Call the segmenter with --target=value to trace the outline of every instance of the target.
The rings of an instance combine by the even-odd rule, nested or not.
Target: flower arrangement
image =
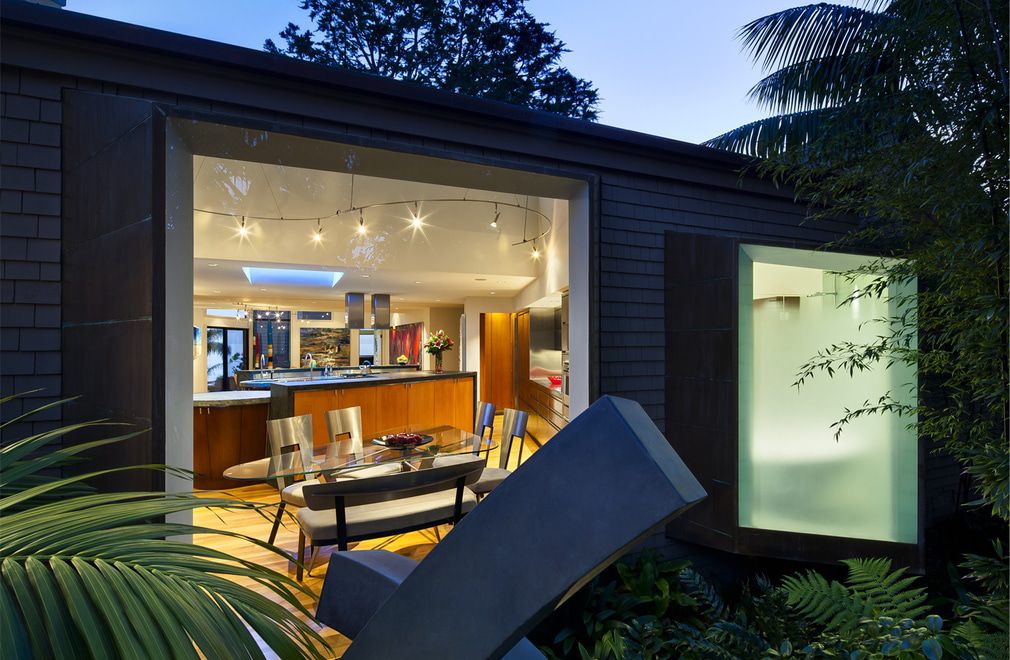
[[[401,355],[396,358],[396,362],[401,365],[407,364],[408,362],[408,357],[405,355]]]
[[[430,334],[424,343],[423,348],[425,352],[435,357],[435,371],[441,373],[442,371],[442,352],[451,350],[455,342],[442,330],[438,330],[437,332]]]

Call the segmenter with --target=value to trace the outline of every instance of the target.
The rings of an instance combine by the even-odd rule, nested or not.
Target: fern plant
[[[892,569],[890,560],[878,558],[865,559],[850,559],[842,561],[848,568],[848,577],[845,585],[833,580],[829,582],[823,575],[811,570],[784,578],[783,583],[788,603],[797,613],[813,623],[824,627],[827,632],[852,633],[866,621],[886,617],[898,620],[907,619],[914,620],[927,612],[925,588],[913,587],[916,577],[906,576],[907,568]]]
[[[0,448],[0,657],[7,659],[34,658],[264,658],[257,636],[280,657],[321,657],[326,644],[319,634],[280,603],[312,619],[295,594],[312,594],[289,577],[216,550],[179,541],[172,537],[211,533],[240,538],[282,555],[282,551],[266,543],[232,532],[161,521],[170,515],[199,508],[254,509],[259,505],[229,499],[197,497],[186,493],[129,492],[97,493],[86,485],[88,478],[129,469],[174,470],[158,465],[103,469],[71,477],[51,476],[51,470],[81,461],[81,454],[98,447],[130,441],[142,431],[53,449],[52,444],[75,431],[110,426],[100,421],[69,425],[13,441]],[[251,579],[281,602],[231,581],[232,576]],[[17,416],[0,427],[26,421],[42,410],[67,403],[67,399]],[[10,403],[17,395],[0,399],[0,404]]]

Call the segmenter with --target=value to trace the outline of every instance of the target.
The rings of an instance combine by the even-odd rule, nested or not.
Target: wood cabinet
[[[325,420],[325,412],[341,408],[338,397],[338,390],[334,389],[310,390],[296,393],[294,397],[294,409],[293,416],[298,416],[308,414],[312,415],[313,447],[318,448],[325,447],[327,440],[327,430]]]
[[[193,420],[194,424],[193,451],[194,487],[198,489],[221,489],[235,486],[236,482],[224,478],[222,473],[227,468],[240,463],[261,459],[266,456],[266,424],[269,405],[263,404],[224,406],[194,406]]]
[[[337,390],[337,407],[332,409],[341,408],[360,407],[362,420],[362,433],[366,438],[375,437],[379,431],[376,399],[377,387],[356,387]]]
[[[380,386],[375,388],[376,398],[375,405],[376,431],[375,435],[398,433],[406,431],[408,422],[408,390],[406,384],[393,384]]]
[[[357,385],[341,388],[297,391],[293,393],[292,415],[310,414],[313,418],[313,446],[320,449],[329,441],[325,419],[327,411],[359,405],[362,413],[362,430],[366,439],[386,434],[426,429],[445,424],[472,431],[475,405],[474,394],[474,376],[468,375],[411,382],[369,385]]]
[[[433,381],[433,426],[440,426],[442,425],[453,426],[456,420],[455,385],[455,381],[451,380]]]
[[[408,421],[409,430],[414,430],[430,428],[435,425],[435,417],[434,413],[436,381],[421,381],[407,384],[407,399]]]
[[[518,313],[516,321],[517,367],[518,390],[517,399],[519,409],[529,413],[527,432],[540,444],[546,442],[567,425],[569,410],[565,395],[561,391],[548,388],[530,379],[530,318],[528,309]]]
[[[474,395],[475,397],[474,379],[464,378],[453,380],[453,410],[454,416],[451,425],[461,429],[470,430],[474,428],[475,404]]]

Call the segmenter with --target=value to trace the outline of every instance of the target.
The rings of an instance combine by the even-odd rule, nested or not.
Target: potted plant
[[[442,364],[442,352],[451,350],[454,343],[452,339],[446,334],[444,330],[438,330],[437,332],[430,334],[424,344],[424,351],[434,356],[435,362],[435,373],[442,373],[443,369]]]

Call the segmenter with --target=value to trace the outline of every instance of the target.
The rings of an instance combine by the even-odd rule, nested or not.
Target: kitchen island
[[[310,378],[281,380],[270,383],[269,418],[274,419],[306,414],[312,414],[314,447],[322,447],[328,442],[325,412],[360,405],[362,417],[362,433],[366,439],[381,435],[448,425],[464,429],[472,429],[476,399],[476,372],[449,372],[415,371],[401,373],[380,373],[351,377],[324,377],[320,374]]]
[[[326,445],[326,411],[359,405],[362,409],[362,433],[366,439],[389,434],[430,428],[443,425],[469,430],[474,428],[474,408],[477,395],[477,373],[458,371],[442,373],[427,370],[402,373],[377,373],[349,378],[316,376],[312,378],[277,381],[270,384],[270,419],[276,419],[301,414],[312,414],[312,440],[315,448]]]
[[[224,478],[222,472],[232,465],[262,458],[266,455],[266,422],[269,412],[270,393],[263,391],[227,391],[194,393],[194,416],[193,453],[194,487],[200,489],[221,489],[235,486],[234,482]]]

